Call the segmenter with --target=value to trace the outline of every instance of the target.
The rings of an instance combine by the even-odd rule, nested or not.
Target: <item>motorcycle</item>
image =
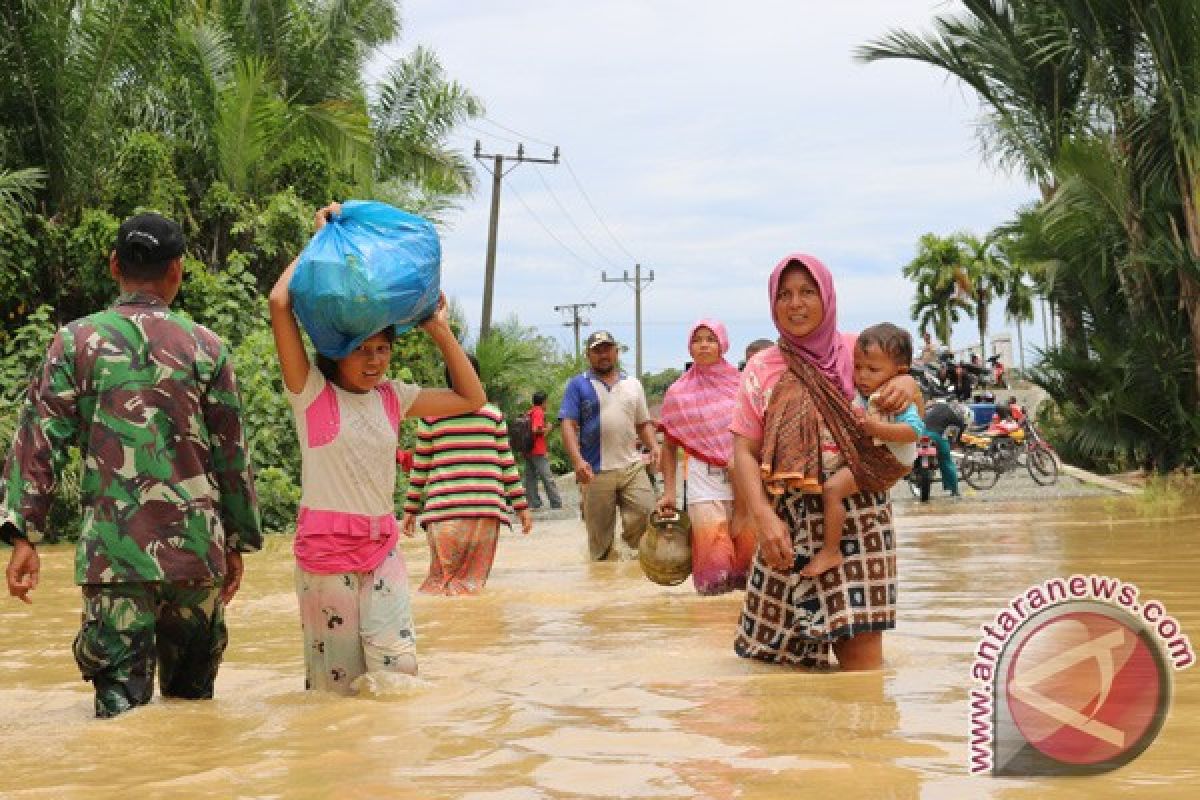
[[[931,438],[927,435],[920,437],[917,443],[917,454],[913,467],[906,477],[910,489],[914,497],[923,502],[929,502],[932,485],[939,472],[938,451]]]

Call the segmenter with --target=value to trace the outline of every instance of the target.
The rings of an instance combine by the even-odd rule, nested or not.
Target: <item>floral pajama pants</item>
[[[416,644],[405,560],[398,548],[393,548],[382,563],[372,571],[322,575],[307,572],[296,566],[295,583],[300,607],[305,649],[306,688],[327,690],[347,694],[355,692],[354,680],[369,672],[416,674]]]

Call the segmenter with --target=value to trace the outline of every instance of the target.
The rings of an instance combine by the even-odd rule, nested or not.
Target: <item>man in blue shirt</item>
[[[559,410],[564,444],[573,465],[583,499],[583,516],[588,533],[590,557],[595,561],[615,557],[613,548],[617,509],[622,516],[622,537],[631,548],[637,548],[656,500],[636,444],[639,439],[652,454],[652,464],[658,464],[659,449],[642,386],[636,378],[627,376],[617,367],[617,343],[609,331],[595,331],[586,340],[586,351],[590,369],[568,381]]]

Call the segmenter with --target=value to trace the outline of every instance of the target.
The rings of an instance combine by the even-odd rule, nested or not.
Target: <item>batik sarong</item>
[[[706,501],[690,504],[687,511],[691,524],[692,548],[692,579],[697,593],[706,595],[719,594],[745,587],[747,575],[756,545],[754,531],[750,527],[735,529],[733,522],[733,501]]]
[[[832,664],[832,642],[865,632],[886,630],[895,627],[896,591],[896,554],[891,507],[886,494],[858,493],[844,501],[848,510],[841,543],[843,564],[815,578],[802,577],[798,572],[824,544],[823,497],[790,490],[776,500],[776,510],[791,532],[796,555],[791,571],[779,572],[766,565],[758,552],[752,564],[734,650],[743,657],[812,668],[829,668]]]
[[[483,589],[494,561],[500,522],[492,518],[460,518],[430,523],[426,526],[430,553],[430,572],[418,591],[428,594],[457,595],[478,593]]]

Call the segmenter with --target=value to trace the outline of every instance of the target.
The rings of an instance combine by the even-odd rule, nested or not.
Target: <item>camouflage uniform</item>
[[[75,561],[75,581],[84,588],[83,625],[73,648],[84,678],[95,682],[97,715],[108,716],[150,701],[157,652],[163,695],[208,698],[227,639],[219,593],[225,573],[225,550],[254,551],[261,547],[261,528],[240,417],[241,408],[228,351],[216,334],[169,310],[161,299],[141,292],[119,296],[112,308],[69,323],[55,334],[41,371],[30,387],[0,484],[0,536],[25,536],[34,544],[42,540],[53,491],[70,446],[79,446],[83,457],[82,523]]]

